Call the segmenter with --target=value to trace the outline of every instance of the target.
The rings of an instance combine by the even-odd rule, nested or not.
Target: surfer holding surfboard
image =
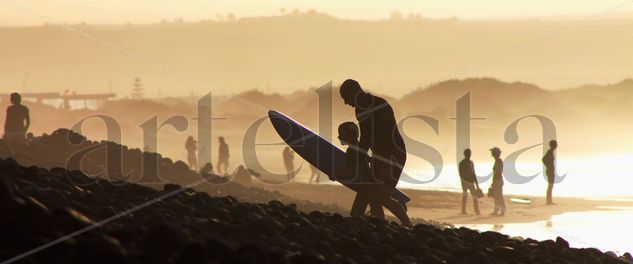
[[[350,211],[350,216],[364,216],[369,200],[370,191],[369,186],[366,182],[370,176],[369,158],[365,152],[358,147],[359,128],[354,122],[345,122],[339,125],[338,131],[339,135],[338,137],[342,145],[347,145],[348,147],[345,153],[345,172],[343,176],[338,179],[355,185],[357,192]]]
[[[368,184],[369,188],[369,202],[372,215],[381,219],[385,218],[382,206],[384,206],[389,210],[406,226],[412,226],[404,207],[391,197],[395,190],[406,160],[406,150],[404,141],[398,130],[393,110],[387,101],[364,91],[356,80],[348,79],[340,86],[340,94],[346,105],[353,107],[360,127],[360,139],[358,146],[365,154],[370,148],[372,152],[371,161],[371,174],[373,178]]]

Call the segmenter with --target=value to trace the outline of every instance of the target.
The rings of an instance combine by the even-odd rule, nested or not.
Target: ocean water
[[[628,199],[633,198],[633,154],[614,154],[589,157],[577,160],[559,160],[557,166],[557,173],[566,177],[554,186],[554,194],[557,196],[610,199]],[[504,187],[504,193],[509,194],[523,195],[544,196],[547,186],[547,181],[542,172],[543,168],[541,163],[533,163],[521,162],[516,165],[517,170],[523,175],[539,174],[527,183],[515,184],[506,179]],[[412,183],[401,180],[398,186],[402,188],[433,190],[462,191],[456,165],[446,163],[443,167],[441,174],[434,180],[428,183]],[[434,170],[431,166],[420,160],[408,160],[405,169],[405,173],[415,179],[422,181],[428,181],[432,179]],[[478,176],[484,176],[491,174],[492,162],[475,162],[475,169]],[[491,184],[491,180],[484,182],[480,182],[480,186],[485,189]]]
[[[613,209],[605,211],[593,211],[566,213],[554,216],[550,220],[525,223],[495,225],[491,224],[482,224],[460,225],[462,226],[482,231],[495,231],[516,237],[529,238],[540,240],[555,239],[559,236],[568,241],[571,247],[583,248],[588,247],[598,248],[603,251],[612,251],[619,255],[629,252],[633,252],[633,230],[630,225],[633,223],[633,207],[624,207],[618,208],[613,207],[604,209]]]

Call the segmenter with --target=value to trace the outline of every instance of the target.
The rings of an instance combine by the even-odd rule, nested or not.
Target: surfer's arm
[[[25,131],[28,131],[29,128],[31,123],[30,120],[30,115],[29,110],[30,109],[26,108],[25,113]]]
[[[477,188],[478,190],[479,188],[479,187],[478,183],[477,178],[474,167],[474,164],[471,160],[470,163],[470,168],[473,178],[474,183]]]
[[[359,120],[360,132],[360,139],[358,145],[359,148],[362,153],[367,153],[370,146],[371,140],[373,136],[372,131],[372,126],[371,119],[370,117],[366,117],[361,120]]]
[[[350,149],[348,149],[345,154],[345,160],[344,177],[348,179],[352,179],[356,176],[354,176],[356,163],[357,162],[356,157],[353,156],[353,151]]]

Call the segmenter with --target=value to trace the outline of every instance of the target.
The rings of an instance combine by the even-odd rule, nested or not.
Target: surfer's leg
[[[221,163],[219,160],[216,167],[217,169],[217,174],[220,175],[221,175],[221,169],[222,171],[221,167]]]
[[[553,200],[552,196],[554,181],[554,171],[549,169],[546,172],[546,173],[548,180],[548,186],[546,196],[546,203],[547,205],[551,205],[553,204]]]
[[[368,194],[363,190],[359,191],[358,191],[353,202],[352,208],[351,209],[350,216],[364,216],[369,202],[368,199]]]
[[[369,203],[371,215],[378,218],[383,219],[385,219],[384,212],[383,207],[382,209],[383,201],[383,200],[381,196],[380,185],[378,184],[372,184],[368,185],[369,189],[370,189],[369,194]]]
[[[478,200],[477,193],[476,195],[477,190],[474,183],[470,183],[469,187],[469,191],[472,197],[473,201],[473,209],[476,215],[480,215],[481,214],[479,209]]]
[[[502,187],[498,189],[500,190],[499,191],[498,195],[499,205],[500,215],[505,215],[506,209],[506,207],[504,199]]]
[[[478,201],[478,199],[477,198],[473,198],[473,202],[474,210],[476,215],[481,215],[479,208]]]
[[[464,215],[468,212],[466,212],[468,193],[468,189],[465,182],[462,181],[461,183],[462,189],[462,195],[461,210],[461,214]]]
[[[413,225],[412,224],[409,217],[404,209],[401,204],[394,199],[390,198],[388,198],[384,203],[383,205],[393,214],[400,220],[402,225],[405,226],[411,227]]]
[[[396,184],[392,182],[387,183],[378,185],[378,189],[380,189],[378,197],[381,199],[382,203],[392,214],[398,218],[403,226],[411,227],[412,225],[409,217],[405,209],[402,204],[401,204],[396,200],[391,197],[395,189]]]
[[[383,204],[392,214],[398,218],[403,226],[411,227],[412,224],[404,206],[396,200],[392,198],[392,195],[396,189],[396,187],[403,169],[406,159],[406,155],[388,155],[392,158],[390,163],[379,162],[380,166],[378,169],[379,174],[379,178],[385,182],[378,184],[380,191],[380,195],[379,196]]]

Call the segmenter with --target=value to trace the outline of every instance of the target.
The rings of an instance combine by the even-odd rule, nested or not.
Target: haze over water
[[[607,154],[573,160],[562,159],[558,161],[558,175],[566,174],[566,178],[555,186],[556,193],[561,196],[585,198],[633,199],[633,194],[630,189],[633,179],[628,171],[633,154],[629,153],[621,154]],[[524,163],[517,163],[516,167],[523,176],[528,177],[538,174],[535,178],[524,184],[513,184],[506,179],[503,191],[509,194],[515,194],[535,196],[543,196],[547,187],[546,179],[542,172],[542,163]],[[407,183],[401,182],[400,186],[404,188],[437,189],[461,192],[456,165],[445,165],[441,174],[436,180],[425,184]],[[413,161],[407,164],[405,172],[422,181],[432,179],[433,170],[422,162]],[[479,177],[490,175],[493,163],[481,162],[475,162],[475,169]],[[481,183],[482,187],[490,185],[491,180]]]

